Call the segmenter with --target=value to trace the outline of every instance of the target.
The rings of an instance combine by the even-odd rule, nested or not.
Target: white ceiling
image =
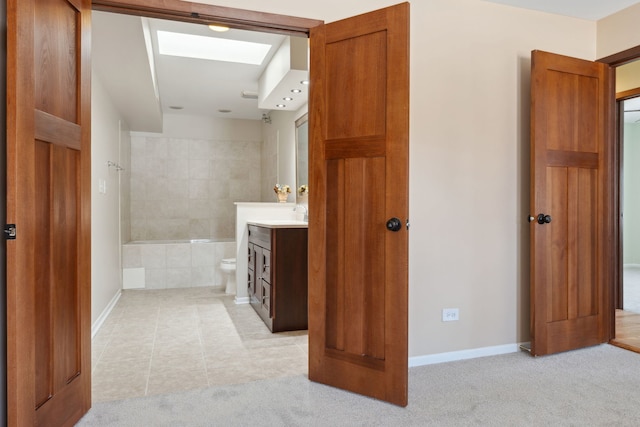
[[[283,35],[232,29],[223,33],[213,32],[207,26],[174,21],[162,20],[94,11],[93,16],[92,50],[94,69],[110,96],[133,130],[152,132],[162,132],[162,113],[200,115],[212,117],[259,120],[268,110],[258,108],[258,100],[241,97],[242,92],[258,93],[258,79],[274,54],[285,39]],[[157,33],[160,30],[271,44],[272,48],[261,65],[254,65],[176,57],[158,54]],[[144,37],[145,25],[149,31],[154,66],[150,66]],[[303,92],[297,96],[296,105],[306,102],[307,88],[302,86]],[[157,83],[157,97],[154,87],[154,70]],[[170,107],[182,107],[179,111]],[[231,110],[231,112],[222,112],[218,110]],[[291,94],[287,88],[287,96]]]
[[[637,0],[484,0],[486,1],[546,12],[574,17],[582,19],[596,21],[640,2]]]

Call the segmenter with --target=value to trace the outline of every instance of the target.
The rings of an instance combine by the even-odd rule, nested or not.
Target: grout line
[[[149,391],[149,384],[151,372],[152,363],[153,359],[153,355],[155,352],[157,338],[160,313],[160,305],[158,305],[157,310],[155,326],[155,329],[153,337],[153,341],[150,358],[149,359],[148,368],[147,372],[144,396],[147,396]]]
[[[211,386],[210,376],[208,370],[207,362],[205,356],[204,342],[203,340],[201,324],[201,317],[197,305],[194,304],[195,312],[197,316],[197,321],[196,325],[200,346],[200,350],[204,367],[206,377],[207,381],[207,386]]]

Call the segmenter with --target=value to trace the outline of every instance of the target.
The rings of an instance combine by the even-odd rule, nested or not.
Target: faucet
[[[306,207],[302,205],[298,204],[294,209],[296,220],[304,221],[308,221],[308,211]]]

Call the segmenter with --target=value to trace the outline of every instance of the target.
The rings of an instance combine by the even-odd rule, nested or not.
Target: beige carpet
[[[303,376],[267,380],[240,385],[215,387],[172,394],[96,404],[77,426],[480,426],[640,426],[640,355],[607,345],[602,345],[556,355],[534,358],[524,352],[414,368],[409,372],[409,406],[403,408],[310,382]]]

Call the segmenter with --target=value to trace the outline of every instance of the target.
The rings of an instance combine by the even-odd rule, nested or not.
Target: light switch
[[[105,179],[99,179],[99,193],[104,194],[106,194],[107,190],[106,181]]]

